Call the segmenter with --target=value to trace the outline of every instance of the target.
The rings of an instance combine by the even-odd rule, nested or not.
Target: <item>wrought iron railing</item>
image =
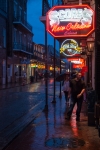
[[[31,53],[31,55],[33,51],[32,48],[33,47],[29,48],[29,47],[19,43],[15,42],[13,44],[13,50],[17,50],[15,51],[19,50],[17,51],[23,51],[29,53]]]
[[[16,22],[23,24],[25,27],[26,25],[26,29],[27,27],[31,32],[32,30],[32,26],[25,20],[20,16],[16,16],[14,13],[14,16],[13,21]]]
[[[62,0],[43,0],[42,3],[42,16],[45,16],[46,14],[49,10],[51,8],[56,5],[62,5]]]

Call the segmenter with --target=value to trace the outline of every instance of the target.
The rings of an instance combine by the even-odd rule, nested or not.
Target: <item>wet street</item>
[[[0,127],[0,150],[3,148],[19,134],[30,122],[34,120],[43,109],[45,104],[45,82],[43,81],[32,84],[29,84],[24,86],[14,87],[16,88],[11,88],[0,90],[0,122],[1,120]],[[53,95],[52,88],[53,85],[52,80],[50,80],[49,85],[49,91],[48,95],[49,97]]]
[[[51,79],[49,83],[48,98],[48,110],[49,111],[45,112],[42,111],[45,105],[45,84],[40,82],[41,83],[37,83],[30,85],[29,85],[22,87],[18,87],[15,89],[4,91],[0,91],[0,95],[1,99],[0,104],[1,105],[0,110],[0,119],[2,119],[2,123],[0,123],[0,134],[1,150],[4,144],[5,146],[5,142],[12,140],[8,146],[4,149],[7,150],[69,150],[76,150],[74,149],[81,150],[100,150],[100,140],[97,129],[93,126],[94,127],[88,126],[87,110],[86,112],[87,105],[84,101],[81,114],[81,118],[80,122],[76,122],[76,115],[75,117],[76,106],[74,109],[71,120],[69,121],[65,119],[66,113],[68,109],[68,108],[65,103],[64,94],[63,96],[61,100],[60,100],[58,96],[59,94],[59,83],[56,84],[56,103],[52,105],[51,101],[53,100],[53,82]],[[31,122],[30,124],[28,123]],[[24,127],[27,126],[26,128]]]

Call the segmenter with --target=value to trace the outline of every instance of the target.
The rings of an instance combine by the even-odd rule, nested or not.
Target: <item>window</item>
[[[35,44],[34,46],[34,51],[35,49]]]
[[[37,50],[39,53],[39,46],[37,46]]]
[[[6,48],[6,30],[7,29],[3,28],[3,47]]]
[[[38,52],[40,52],[40,47],[38,45]]]
[[[27,5],[26,0],[24,0],[24,8],[26,11],[26,7]]]
[[[22,34],[23,33],[19,32],[19,42],[21,45],[22,41]]]
[[[19,18],[21,22],[22,14],[22,9],[19,5]]]
[[[25,11],[24,13],[24,21],[26,21],[27,20],[26,13]]]
[[[26,52],[26,35],[24,33],[24,49]]]
[[[37,44],[35,50],[37,51]]]
[[[7,0],[5,1],[6,5],[6,13],[7,11]]]
[[[29,41],[28,43],[28,51],[29,49]]]
[[[14,1],[14,17],[17,18],[17,2]]]
[[[30,42],[30,51],[31,53],[32,44]]]
[[[0,9],[1,9],[6,12],[7,12],[7,0],[0,0]]]
[[[17,33],[17,29],[14,28],[14,43],[16,43],[16,38],[17,34],[15,33]]]
[[[26,46],[26,35],[24,33],[24,46]]]

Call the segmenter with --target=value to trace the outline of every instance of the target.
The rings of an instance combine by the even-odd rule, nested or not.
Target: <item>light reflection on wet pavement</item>
[[[100,138],[99,138],[97,129],[94,128],[96,127],[91,127],[87,125],[87,120],[86,109],[87,105],[84,101],[81,116],[81,120],[80,122],[76,122],[76,115],[75,117],[76,106],[74,109],[71,120],[69,121],[65,120],[65,117],[68,109],[65,103],[64,96],[64,94],[62,99],[61,100],[58,98],[59,92],[59,86],[57,87],[56,100],[56,104],[52,104],[51,101],[53,98],[53,89],[51,83],[50,85],[50,89],[48,95],[48,103],[49,109],[47,112],[43,112],[39,114],[37,118],[20,133],[5,150],[76,150],[74,149],[81,150],[100,150]],[[35,94],[40,98],[43,94],[45,89],[45,85],[42,85],[40,92],[36,90],[34,90]],[[27,96],[28,92],[26,88],[26,93],[22,93],[22,99],[25,95],[29,100],[31,105],[33,97],[31,93],[28,98]],[[34,88],[35,87],[33,87],[29,89],[30,94]]]

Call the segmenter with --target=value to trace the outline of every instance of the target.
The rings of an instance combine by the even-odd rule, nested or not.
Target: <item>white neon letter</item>
[[[65,10],[59,10],[59,19],[62,20],[60,19],[65,19],[66,17],[66,15]]]
[[[51,26],[55,24],[59,24],[59,17],[58,19],[59,13],[56,11],[51,11],[49,14],[50,24]]]
[[[71,17],[71,10],[69,9],[65,9],[66,16],[66,20],[67,18],[70,19]]]

